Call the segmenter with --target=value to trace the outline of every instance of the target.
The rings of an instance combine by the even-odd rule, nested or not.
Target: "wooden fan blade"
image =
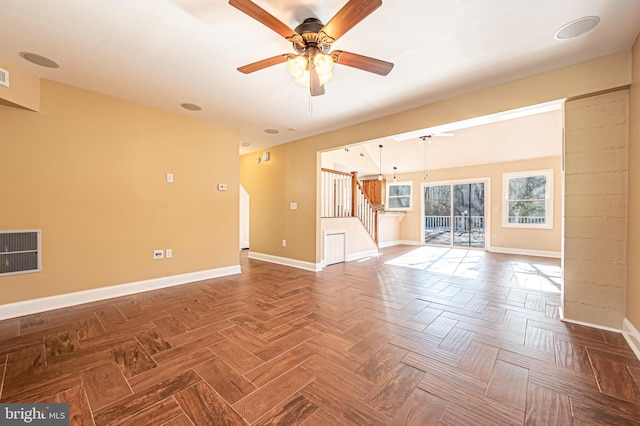
[[[320,84],[320,79],[316,69],[313,65],[310,68],[310,90],[311,96],[317,96],[325,94],[324,86]]]
[[[248,15],[287,39],[298,39],[302,40],[301,36],[288,26],[260,7],[250,0],[229,0],[229,4]]]
[[[331,44],[343,35],[375,10],[382,5],[382,0],[349,0],[337,14],[323,27],[319,33],[319,44]]]
[[[361,55],[353,53],[338,50],[332,52],[332,57],[334,62],[384,76],[388,75],[395,64],[389,62]]]
[[[286,62],[290,54],[282,54],[255,62],[238,68],[238,71],[247,74],[281,63]]]

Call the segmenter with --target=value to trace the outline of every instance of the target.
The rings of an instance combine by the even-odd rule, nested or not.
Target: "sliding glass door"
[[[453,237],[453,246],[477,247],[485,248],[484,215],[484,183],[453,184],[453,215],[455,223]]]
[[[430,185],[424,186],[423,198],[424,202],[424,244],[430,244],[463,247],[470,247],[485,248],[485,186],[484,182],[465,183],[438,185]]]
[[[451,185],[442,185],[440,186],[428,186],[424,188],[424,215],[425,219],[424,232],[424,244],[451,245]]]

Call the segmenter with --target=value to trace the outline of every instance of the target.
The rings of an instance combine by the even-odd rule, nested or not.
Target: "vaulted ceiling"
[[[46,78],[185,115],[240,131],[242,154],[426,104],[433,101],[631,48],[640,27],[640,1],[632,0],[389,0],[333,44],[335,48],[393,62],[396,67],[385,77],[337,64],[334,69],[335,78],[326,84],[326,95],[310,98],[308,90],[294,83],[284,63],[246,75],[235,68],[282,53],[293,53],[291,43],[222,0],[120,0],[98,1],[74,0],[3,0],[0,5],[0,57]],[[294,29],[305,18],[316,17],[325,23],[347,2],[343,0],[255,0],[255,3]],[[555,40],[554,33],[566,23],[585,16],[598,16],[601,22],[591,31],[573,39]],[[58,62],[61,68],[49,69],[24,61],[19,52],[34,52]],[[201,105],[202,111],[189,111],[180,107],[183,102]],[[264,133],[269,128],[279,133]]]
[[[393,174],[395,166],[397,174],[421,171],[426,173],[430,170],[509,162],[537,158],[560,156],[562,152],[563,122],[562,102],[552,102],[543,105],[511,111],[439,127],[447,132],[435,132],[425,129],[423,136],[432,136],[427,138],[416,137],[413,133],[389,138],[385,138],[322,153],[322,167],[346,172],[357,171],[360,177],[376,175],[380,172],[389,176]]]

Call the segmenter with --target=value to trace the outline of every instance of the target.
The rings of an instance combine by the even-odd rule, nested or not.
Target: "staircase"
[[[378,228],[377,211],[369,198],[365,193],[360,183],[357,178],[357,172],[347,173],[329,169],[321,168],[321,218],[357,217],[363,225],[375,243],[378,244]]]

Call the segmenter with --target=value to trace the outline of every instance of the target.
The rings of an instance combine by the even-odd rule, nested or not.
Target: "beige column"
[[[627,175],[628,121],[628,90],[614,92],[567,102],[565,108],[564,233],[563,237],[564,249],[564,319],[618,329],[622,329],[622,323],[625,316],[626,266]]]

